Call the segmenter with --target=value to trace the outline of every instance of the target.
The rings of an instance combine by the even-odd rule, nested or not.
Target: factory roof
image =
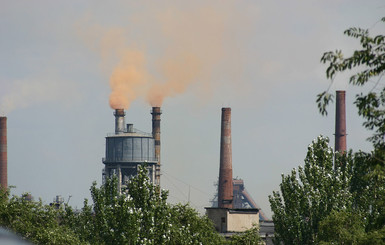
[[[127,132],[125,129],[125,132],[119,133],[118,134],[114,133],[109,133],[108,132],[107,137],[146,137],[151,138],[154,136],[150,133],[147,133],[139,130],[135,128],[133,128],[131,132]]]

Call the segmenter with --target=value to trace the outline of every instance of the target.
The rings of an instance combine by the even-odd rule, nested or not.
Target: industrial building
[[[226,235],[236,232],[243,232],[251,228],[255,225],[259,225],[259,209],[255,208],[234,208],[234,198],[232,170],[232,153],[231,130],[231,108],[222,108],[221,123],[220,154],[220,163],[218,189],[218,206],[206,208],[207,217],[212,220],[217,231]]]
[[[103,180],[114,175],[118,177],[119,190],[127,184],[128,180],[137,174],[139,164],[140,165],[145,164],[148,170],[148,175],[151,182],[157,185],[160,185],[160,119],[161,111],[160,107],[153,107],[151,112],[152,116],[152,134],[143,132],[133,127],[133,124],[125,124],[125,113],[124,109],[117,109],[114,111],[115,121],[115,132],[106,136],[106,148],[105,157],[102,161],[105,166],[103,173]]]
[[[266,244],[270,244],[271,240],[274,236],[274,226],[273,222],[267,219],[246,190],[243,179],[233,179],[232,172],[232,153],[231,130],[231,108],[222,108],[221,125],[220,156],[220,162],[217,201],[216,205],[206,208],[207,215],[213,222],[218,232],[230,235],[233,233],[242,232],[250,228],[254,225],[260,225],[260,234]],[[160,107],[153,107],[151,111],[152,117],[152,133],[145,133],[133,127],[133,124],[125,124],[125,113],[124,109],[115,109],[114,113],[115,119],[115,132],[107,135],[105,156],[102,161],[105,166],[103,172],[103,179],[113,176],[118,176],[118,181],[119,189],[123,188],[132,177],[136,175],[139,165],[145,164],[148,170],[149,179],[153,184],[160,185],[160,175],[161,161],[160,157],[161,143],[161,135],[160,124],[162,111]],[[345,91],[336,91],[336,114],[335,137],[335,152],[345,153],[347,149],[346,142],[346,118]],[[8,188],[7,163],[7,117],[0,117],[0,190]],[[65,199],[57,197],[53,204],[63,204]],[[31,195],[25,197],[32,201]]]
[[[212,220],[217,231],[227,236],[250,229],[254,225],[260,226],[260,234],[265,244],[272,244],[272,239],[274,236],[274,223],[265,216],[247,191],[243,179],[234,179],[232,175],[232,152],[231,129],[231,108],[222,108],[221,121],[220,154],[220,159],[218,189],[216,197],[213,201],[213,207],[206,207],[206,214]],[[162,113],[160,107],[153,107],[151,112],[152,116],[152,133],[145,133],[134,128],[132,124],[125,124],[125,113],[123,109],[116,109],[114,113],[115,117],[115,132],[106,137],[106,154],[103,160],[105,167],[103,173],[104,178],[114,175],[118,176],[119,182],[119,188],[124,187],[128,180],[137,174],[137,170],[139,165],[146,163],[148,170],[150,179],[155,185],[160,185],[160,116]],[[346,128],[345,91],[336,91],[336,115],[335,152],[346,152]]]

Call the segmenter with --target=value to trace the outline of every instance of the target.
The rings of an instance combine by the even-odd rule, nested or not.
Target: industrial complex
[[[231,108],[222,108],[221,121],[220,153],[218,191],[211,207],[206,207],[206,212],[208,216],[213,222],[217,231],[227,236],[237,232],[241,232],[251,228],[255,225],[260,225],[260,230],[261,236],[268,243],[274,235],[274,225],[262,212],[246,189],[243,179],[234,179],[232,173],[232,151],[231,128]],[[120,190],[125,187],[128,181],[137,174],[138,166],[143,164],[147,167],[150,180],[154,185],[160,185],[161,181],[161,117],[162,111],[160,107],[152,107],[151,113],[152,117],[152,133],[146,133],[134,128],[133,124],[126,124],[125,119],[125,113],[124,109],[115,109],[114,113],[115,119],[115,132],[107,135],[106,140],[105,156],[102,160],[104,167],[102,174],[104,180],[113,175],[118,177],[118,184]],[[336,91],[336,103],[335,152],[346,152],[346,124],[345,91]],[[0,182],[1,188],[7,188],[7,117],[0,117]]]
[[[131,177],[137,174],[138,165],[145,163],[147,166],[149,175],[151,182],[160,186],[160,119],[161,111],[160,107],[153,107],[151,114],[152,114],[152,134],[143,132],[133,127],[133,124],[125,124],[125,113],[124,109],[116,109],[114,113],[115,117],[115,132],[106,137],[106,149],[105,158],[102,159],[105,166],[103,172],[103,179],[115,175],[118,177],[120,190],[126,184]]]

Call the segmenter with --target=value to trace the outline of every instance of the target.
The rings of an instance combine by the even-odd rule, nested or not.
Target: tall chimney
[[[125,113],[124,109],[115,109],[114,115],[115,117],[115,134],[119,134],[124,133],[125,125]]]
[[[342,153],[346,152],[347,149],[346,144],[346,116],[345,95],[345,91],[336,91],[336,115],[335,136],[335,152],[339,152]]]
[[[160,133],[161,135],[160,126],[161,116],[162,112],[160,107],[152,107],[152,112],[151,110],[152,118],[152,133],[153,137],[155,140],[155,156],[157,160],[156,170],[155,177],[155,184],[160,185],[160,167],[161,157],[160,159],[161,146]]]
[[[222,108],[221,123],[221,129],[220,152],[220,169],[219,173],[218,194],[218,208],[233,208],[233,199],[232,164],[232,155],[231,132],[231,108]]]
[[[0,117],[0,189],[6,190],[8,186],[7,179],[7,117]]]

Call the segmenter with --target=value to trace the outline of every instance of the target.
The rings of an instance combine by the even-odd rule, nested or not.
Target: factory
[[[115,132],[106,136],[106,145],[105,156],[102,161],[105,166],[103,172],[103,179],[113,176],[117,176],[118,180],[118,190],[125,188],[129,180],[136,175],[139,165],[146,164],[150,181],[156,185],[160,185],[160,152],[161,148],[160,131],[160,124],[162,111],[160,107],[153,107],[151,111],[152,117],[152,133],[146,133],[134,128],[133,124],[126,124],[125,119],[125,113],[124,109],[115,109],[114,113],[115,119]],[[232,174],[232,156],[231,133],[231,108],[222,108],[220,151],[220,165],[218,189],[217,198],[218,196],[217,206],[206,208],[208,217],[213,221],[218,231],[222,233],[241,232],[251,228],[254,224],[259,224],[259,220],[266,221],[266,216],[260,214],[260,210],[257,206],[254,201],[245,189],[243,180],[239,179],[233,179]]]
[[[137,174],[138,166],[144,164],[146,164],[150,181],[156,185],[160,185],[160,151],[161,147],[160,140],[160,117],[162,113],[160,107],[153,107],[151,112],[152,116],[152,133],[146,133],[134,128],[132,124],[125,124],[125,113],[124,109],[115,109],[114,113],[115,119],[115,132],[106,136],[106,146],[105,157],[102,161],[105,166],[103,172],[103,179],[116,175],[118,178],[119,191],[123,188],[131,178]]]
[[[253,227],[253,225],[260,225],[260,233],[262,238],[271,239],[274,235],[274,226],[272,222],[268,220],[247,191],[243,179],[234,179],[232,173],[232,151],[231,128],[231,108],[222,108],[221,121],[220,150],[219,176],[217,200],[213,206],[206,208],[206,214],[212,220],[217,231],[227,236],[231,236],[231,234],[244,231]],[[119,190],[126,187],[128,181],[137,174],[139,165],[145,165],[148,170],[148,175],[151,182],[155,185],[160,185],[161,181],[161,132],[160,125],[162,111],[160,107],[152,107],[151,113],[152,117],[152,133],[146,133],[134,128],[133,124],[126,124],[124,109],[115,109],[113,114],[115,118],[115,132],[107,135],[106,140],[105,156],[102,160],[104,167],[102,174],[104,180],[112,176],[117,176]],[[336,91],[335,152],[346,152],[346,122],[345,91]],[[8,188],[7,175],[7,117],[0,117],[0,189],[4,189]]]
[[[217,231],[221,233],[228,234],[245,231],[253,227],[253,225],[259,225],[259,208],[235,208],[234,203],[234,184],[232,174],[232,153],[231,130],[231,108],[222,108],[221,121],[220,155],[219,179],[218,186],[218,198],[217,207],[207,207],[206,210],[207,216],[212,220]]]

